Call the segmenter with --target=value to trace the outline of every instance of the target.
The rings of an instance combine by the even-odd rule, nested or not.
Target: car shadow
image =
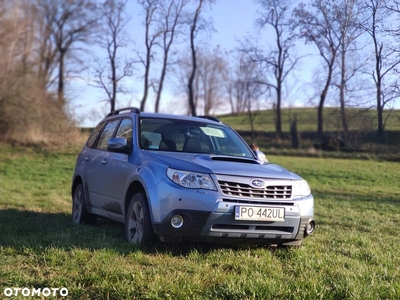
[[[194,251],[198,253],[202,254],[223,249],[240,249],[257,246],[245,245],[231,245],[197,242],[165,243],[157,242],[150,246],[142,247],[137,247],[126,242],[124,236],[124,228],[123,224],[106,219],[99,218],[95,225],[73,225],[71,219],[71,214],[65,213],[53,213],[36,211],[12,209],[0,209],[0,246],[8,248],[12,248],[17,251],[26,248],[32,249],[36,252],[46,251],[49,247],[59,248],[68,251],[76,249],[86,249],[92,251],[104,249],[108,249],[120,254],[125,255],[136,251],[140,251],[149,255],[163,253],[174,256],[187,256]]]

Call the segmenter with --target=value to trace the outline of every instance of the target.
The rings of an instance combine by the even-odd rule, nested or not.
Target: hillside
[[[239,132],[247,142],[256,142],[264,152],[271,154],[282,154],[282,150],[294,155],[302,154],[313,155],[322,145],[331,143],[334,139],[335,144],[327,150],[338,152],[351,152],[364,153],[378,155],[384,159],[397,160],[398,146],[400,146],[400,110],[384,111],[384,118],[386,119],[385,130],[385,141],[384,145],[376,143],[377,116],[375,110],[355,109],[346,109],[347,117],[350,131],[347,136],[343,136],[341,129],[341,122],[338,108],[324,108],[324,136],[321,140],[317,135],[317,108],[292,108],[290,109],[282,109],[282,125],[283,133],[281,141],[277,141],[275,137],[275,126],[274,122],[275,118],[272,110],[266,110],[260,111],[254,114],[254,132],[252,137],[250,120],[248,114],[217,116],[221,121],[229,125]],[[300,150],[295,151],[291,150],[290,123],[295,117],[297,120],[297,126],[300,139]]]
[[[282,110],[282,128],[284,132],[289,132],[290,124],[292,120],[296,117],[299,132],[313,132],[317,130],[317,108],[287,108]],[[360,130],[364,132],[376,130],[377,124],[376,110],[354,109],[347,109],[346,111],[350,130]],[[275,132],[274,120],[275,118],[273,110],[262,110],[254,114],[255,123],[255,127],[258,132]],[[218,117],[221,121],[240,131],[250,131],[251,129],[248,113],[238,115],[223,115]],[[341,130],[341,123],[340,119],[339,108],[324,108],[325,132],[337,132]],[[387,109],[384,113],[384,118],[387,119],[385,129],[387,131],[400,131],[400,110],[394,110],[390,112]]]

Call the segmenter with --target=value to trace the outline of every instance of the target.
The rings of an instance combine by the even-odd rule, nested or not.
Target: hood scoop
[[[209,158],[214,161],[218,161],[233,162],[243,163],[260,165],[260,164],[257,160],[246,158],[235,157],[229,156],[210,156]]]

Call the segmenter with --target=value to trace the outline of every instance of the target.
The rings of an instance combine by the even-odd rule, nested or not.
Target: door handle
[[[90,161],[88,160],[90,159],[88,155],[86,158],[85,156],[85,161]]]
[[[104,158],[101,162],[102,164],[106,164],[107,162],[106,158],[105,160]]]

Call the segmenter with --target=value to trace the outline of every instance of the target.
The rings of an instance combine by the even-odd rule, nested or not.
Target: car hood
[[[145,154],[151,157],[162,161],[172,168],[182,170],[212,174],[229,175],[248,177],[256,177],[276,179],[300,179],[300,177],[293,173],[278,165],[268,163],[266,164],[262,164],[258,161],[254,159],[228,156],[215,155],[197,154],[156,151],[146,151]]]

